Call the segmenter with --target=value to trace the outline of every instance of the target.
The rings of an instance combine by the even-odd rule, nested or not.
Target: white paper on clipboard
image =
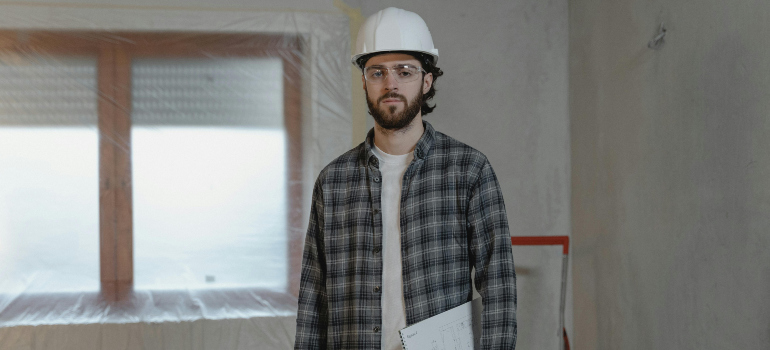
[[[483,308],[480,297],[471,301],[405,328],[399,331],[404,350],[471,350],[480,348],[481,322],[481,312]]]

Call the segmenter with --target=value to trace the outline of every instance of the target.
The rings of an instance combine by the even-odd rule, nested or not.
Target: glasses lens
[[[365,68],[365,76],[367,80],[368,81],[375,82],[379,82],[384,81],[387,71],[381,67],[377,67],[374,66]]]
[[[399,82],[403,83],[410,82],[416,80],[419,76],[420,70],[416,67],[408,65],[403,65],[405,66],[400,66],[394,67],[395,78]]]

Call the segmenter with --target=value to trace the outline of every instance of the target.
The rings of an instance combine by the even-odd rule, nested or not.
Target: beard
[[[424,95],[421,88],[417,96],[409,103],[405,96],[392,92],[387,93],[377,99],[376,103],[372,102],[366,90],[365,91],[369,112],[373,117],[378,126],[386,130],[395,131],[400,130],[410,125],[414,119],[421,110]],[[397,106],[389,106],[381,108],[377,107],[383,99],[395,98],[399,99],[404,103],[405,107],[403,111],[396,113]]]

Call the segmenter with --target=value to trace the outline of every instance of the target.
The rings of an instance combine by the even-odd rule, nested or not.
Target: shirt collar
[[[428,155],[430,150],[432,147],[435,140],[435,131],[429,122],[423,120],[424,132],[423,134],[416,144],[414,151],[414,156],[415,160],[424,158]],[[360,156],[361,161],[364,166],[369,163],[376,163],[377,161],[376,157],[372,151],[374,135],[374,127],[368,133],[362,150]]]

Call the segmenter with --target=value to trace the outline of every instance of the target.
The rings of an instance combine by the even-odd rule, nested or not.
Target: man
[[[295,349],[402,349],[398,330],[463,304],[472,299],[471,270],[475,267],[475,285],[483,301],[481,345],[483,349],[514,349],[516,340],[516,301],[515,278],[506,213],[498,182],[487,158],[478,151],[435,130],[421,118],[435,108],[427,103],[435,94],[434,81],[444,73],[435,66],[438,55],[427,27],[417,14],[389,7],[366,20],[359,33],[353,62],[363,70],[362,82],[370,112],[376,124],[362,144],[339,157],[322,170],[314,187],[310,221],[306,238],[300,289]]]

